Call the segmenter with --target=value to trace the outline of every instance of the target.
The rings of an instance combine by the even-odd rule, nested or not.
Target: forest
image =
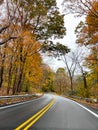
[[[64,8],[64,12],[65,13],[61,14],[57,5],[56,0],[0,0],[0,61],[0,95],[9,95],[30,93],[43,92],[54,92],[59,94],[68,95],[73,95],[86,98],[94,98],[98,99],[98,0],[63,0],[62,7]],[[73,52],[68,46],[58,42],[55,45],[53,41],[55,39],[62,39],[66,34],[66,27],[64,26],[64,14],[65,14],[73,13],[75,17],[80,17],[84,16],[86,21],[81,21],[75,29],[77,49]],[[48,56],[53,57],[64,62],[65,68],[59,67],[55,73],[47,64],[43,63],[42,54],[47,54]]]

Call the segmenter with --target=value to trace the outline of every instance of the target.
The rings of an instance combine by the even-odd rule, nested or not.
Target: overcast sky
[[[75,50],[77,45],[76,46],[75,40],[76,42],[76,34],[75,36],[74,31],[76,27],[81,20],[83,20],[83,17],[79,18],[80,17],[77,18],[72,15],[74,14],[67,14],[69,15],[65,15],[64,19],[65,23],[65,26],[67,31],[66,32],[66,36],[62,39],[56,40],[63,44],[67,46],[72,50]],[[47,63],[54,71],[58,70],[56,69],[60,67],[65,67],[65,64],[61,61],[57,61],[56,59],[49,57],[51,58],[46,57],[45,59],[44,57],[44,62]],[[64,13],[62,9],[61,2],[62,4],[63,0],[57,0],[57,6],[59,7],[61,14],[63,12]]]

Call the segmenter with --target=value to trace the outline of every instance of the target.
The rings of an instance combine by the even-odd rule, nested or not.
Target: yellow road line
[[[39,116],[35,118],[36,119],[32,121],[28,126],[24,128],[24,130],[28,130],[39,118],[40,120],[40,116],[41,118],[50,108],[54,103],[54,99],[49,106],[45,109],[46,110],[42,112]]]
[[[41,116],[45,114],[54,103],[55,101],[55,99],[53,99],[50,103],[43,108],[38,112],[26,121],[14,130],[21,130],[23,127],[24,129],[25,130],[26,130],[32,126]],[[24,127],[25,127],[26,128],[24,128]]]

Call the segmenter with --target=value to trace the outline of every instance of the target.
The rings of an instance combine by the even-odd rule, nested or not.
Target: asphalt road
[[[49,103],[52,99],[53,98],[57,99],[56,100],[52,107],[32,126],[31,125],[30,130],[98,130],[98,115],[93,113],[93,112],[86,110],[78,104],[71,100],[58,96],[54,96],[50,94],[45,94],[44,96],[39,99],[28,102],[23,104],[17,105],[7,108],[0,108],[0,130],[13,130],[23,123],[24,122],[31,117]]]

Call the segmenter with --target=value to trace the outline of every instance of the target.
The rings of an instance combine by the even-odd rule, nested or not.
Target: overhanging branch
[[[6,43],[11,40],[17,39],[17,37],[16,37],[12,36],[14,37],[9,37],[0,42],[0,45],[2,45]]]
[[[1,33],[9,27],[11,25],[7,25],[1,28],[0,29],[0,33]]]

